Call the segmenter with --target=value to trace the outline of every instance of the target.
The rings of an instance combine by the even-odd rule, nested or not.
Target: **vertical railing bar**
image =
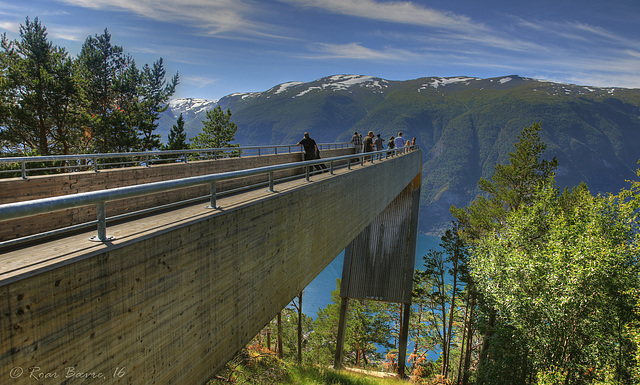
[[[269,191],[274,192],[274,172],[270,172],[269,175]]]
[[[97,224],[97,235],[93,237],[89,238],[89,240],[97,242],[107,242],[116,238],[107,236],[106,231],[106,201],[102,201],[96,204]]]
[[[217,205],[216,198],[217,193],[216,190],[216,183],[215,181],[210,183],[210,206],[207,208],[217,209],[216,203]]]
[[[306,181],[309,182],[310,180],[310,172],[308,164],[306,167],[305,165]]]
[[[22,161],[21,163],[22,173],[22,179],[27,179],[26,176],[26,161]]]

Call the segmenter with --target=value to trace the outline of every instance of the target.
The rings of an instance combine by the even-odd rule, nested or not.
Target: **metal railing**
[[[315,173],[328,172],[333,175],[337,164],[350,169],[353,164],[364,165],[365,162],[373,162],[403,153],[408,150],[404,149],[387,150],[349,155],[262,167],[251,169],[227,172],[144,184],[76,194],[38,199],[0,205],[0,221],[15,219],[88,205],[97,205],[97,221],[71,226],[75,228],[90,225],[97,224],[97,235],[90,240],[104,242],[114,239],[106,235],[106,225],[107,221],[105,205],[107,201],[138,197],[145,195],[207,184],[210,186],[210,195],[206,196],[210,202],[208,209],[220,209],[216,204],[216,183],[221,181],[263,174],[269,174],[268,190],[274,193],[274,172],[298,168],[304,168],[306,181],[310,181],[310,176]],[[313,167],[322,164],[330,164],[326,170],[311,171]],[[10,241],[0,242],[0,247],[21,241],[15,239]],[[119,215],[116,219],[121,219],[126,216],[140,215],[140,212]],[[141,211],[148,212],[155,209],[147,209]],[[419,148],[415,146],[409,150]]]
[[[101,169],[117,167],[136,166],[144,166],[149,167],[155,164],[196,161],[214,159],[214,160],[233,157],[260,156],[287,153],[302,152],[301,146],[295,145],[276,145],[272,146],[256,146],[198,149],[112,153],[81,154],[73,155],[34,156],[22,157],[10,157],[0,158],[0,165],[5,165],[6,169],[0,169],[0,175],[11,173],[26,179],[29,172],[71,172],[91,170],[97,172]],[[349,143],[327,143],[318,145],[318,149],[336,149],[349,147]],[[41,164],[44,163],[51,163],[51,165],[44,165],[28,168],[28,164]]]

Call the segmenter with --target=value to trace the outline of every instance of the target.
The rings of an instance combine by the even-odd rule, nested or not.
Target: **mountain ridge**
[[[218,106],[232,111],[232,121],[238,124],[237,141],[243,145],[289,144],[298,142],[304,132],[308,132],[319,142],[341,142],[349,140],[354,131],[381,133],[385,139],[401,130],[409,138],[415,137],[424,152],[423,179],[420,228],[424,232],[437,232],[447,226],[451,218],[448,212],[449,205],[465,206],[479,193],[476,181],[481,177],[490,178],[496,163],[505,163],[521,129],[537,122],[542,123],[541,137],[547,145],[546,157],[557,156],[560,162],[557,174],[558,185],[571,187],[583,181],[596,192],[616,192],[626,185],[624,180],[633,179],[640,154],[635,148],[640,139],[640,90],[615,87],[604,88],[551,82],[511,75],[485,79],[464,76],[448,77],[427,77],[400,81],[362,75],[332,75],[309,82],[288,82],[277,85],[263,92],[239,93],[228,95],[216,101],[193,99],[173,100],[161,121],[159,132],[165,136],[179,114],[183,113],[189,138],[194,137],[202,125],[206,110]]]

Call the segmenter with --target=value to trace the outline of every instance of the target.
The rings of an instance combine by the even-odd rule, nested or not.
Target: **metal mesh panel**
[[[420,190],[420,174],[396,198],[345,250],[345,260],[343,268],[341,291],[341,297],[376,300],[390,302],[410,303],[414,271]]]

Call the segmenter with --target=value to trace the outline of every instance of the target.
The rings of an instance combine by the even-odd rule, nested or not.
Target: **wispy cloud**
[[[419,55],[406,50],[391,48],[385,48],[382,50],[376,50],[369,48],[363,46],[359,43],[352,42],[347,44],[340,44],[320,43],[315,45],[312,50],[316,53],[309,55],[304,55],[305,58],[312,59],[345,59],[368,60],[386,60],[403,61],[415,59]]]
[[[216,78],[215,78],[200,76],[186,76],[182,78],[181,77],[181,82],[189,84],[195,86],[195,88],[204,88],[214,84],[220,80]]]
[[[252,35],[263,35],[274,36],[270,33],[271,27],[252,18],[259,10],[256,4],[249,4],[241,0],[138,0],[134,1],[128,0],[60,0],[65,3],[76,6],[94,9],[129,12],[138,16],[164,22],[173,22],[188,25],[193,28],[199,28],[211,35],[222,34],[230,32]]]
[[[8,32],[17,33],[19,32],[20,24],[21,23],[11,22],[0,22],[0,30],[3,30]]]
[[[55,25],[51,29],[47,29],[50,37],[54,39],[60,39],[69,41],[80,42],[84,41],[89,34],[86,29],[71,26],[67,26]]]
[[[543,46],[532,41],[524,39],[519,39],[508,33],[489,27],[466,16],[430,8],[410,2],[400,1],[350,0],[278,0],[282,2],[302,7],[321,9],[327,12],[363,18],[367,19],[420,27],[424,27],[423,35],[449,45],[475,44],[505,50],[520,51],[543,50]],[[393,29],[390,29],[389,35],[393,35]]]
[[[476,31],[487,29],[484,25],[474,22],[468,17],[445,11],[440,11],[415,4],[411,2],[399,1],[393,1],[381,2],[373,0],[280,0],[280,1],[299,6],[319,8],[329,12],[365,18],[374,20],[433,27],[449,30]]]

